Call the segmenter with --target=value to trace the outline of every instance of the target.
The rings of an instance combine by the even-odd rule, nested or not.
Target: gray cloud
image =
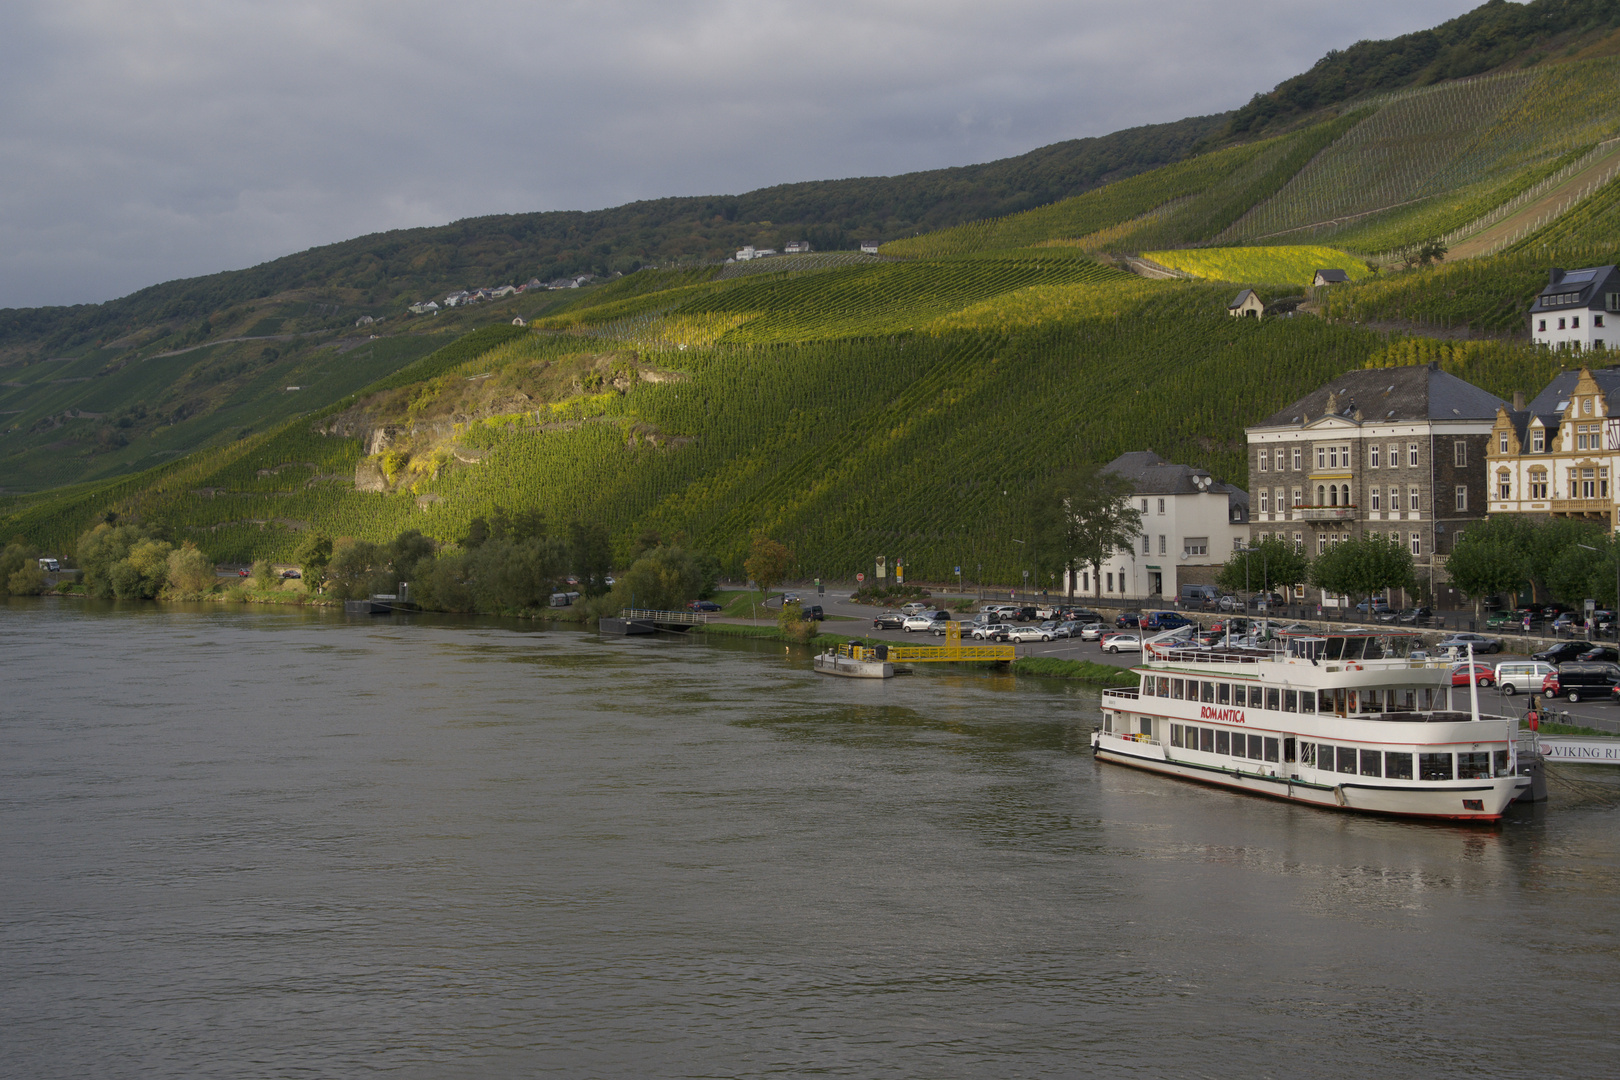
[[[1431,26],[1471,7],[1467,0],[1369,0],[1337,7],[1295,0],[1255,0],[1240,6],[1176,0],[1150,5],[1084,0],[861,0],[696,0],[449,4],[394,0],[244,2],[240,0],[17,0],[0,50],[0,307],[103,300],[158,281],[242,266],[361,233],[497,212],[593,208],[666,195],[732,193],[787,181],[894,173],[996,159],[1063,139],[1232,108],[1314,63],[1327,49]]]

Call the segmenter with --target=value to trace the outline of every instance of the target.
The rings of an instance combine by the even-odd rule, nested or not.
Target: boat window
[[[1334,747],[1328,744],[1320,744],[1317,749],[1317,767],[1324,771],[1334,771]]]
[[[1213,704],[1215,701],[1215,684],[1211,682],[1203,682],[1201,685],[1201,700],[1205,703]]]
[[[1171,697],[1176,700],[1180,700],[1184,698],[1184,680],[1180,679],[1171,679]]]
[[[1172,747],[1183,747],[1183,728],[1181,724],[1171,724],[1171,736],[1170,741]]]
[[[1241,732],[1233,732],[1231,740],[1231,756],[1239,758],[1247,757],[1247,744],[1245,734]]]
[[[1141,733],[1145,739],[1152,741],[1153,736],[1153,718],[1144,716],[1140,718],[1140,725]]]
[[[1357,752],[1355,748],[1338,747],[1336,752],[1337,764],[1337,771],[1342,774],[1357,774]]]
[[[1342,659],[1345,640],[1343,637],[1330,637],[1327,641],[1324,656],[1324,658],[1331,661]]]
[[[1305,742],[1299,744],[1298,752],[1300,764],[1307,767],[1315,767],[1316,763],[1316,744]]]
[[[1229,753],[1229,732],[1225,730],[1217,730],[1215,737],[1215,753],[1224,755]]]
[[[1248,750],[1248,758],[1255,760],[1261,760],[1263,755],[1263,739],[1261,735],[1251,734],[1247,736]]]
[[[1217,704],[1226,705],[1230,704],[1231,700],[1231,684],[1222,683],[1217,686]]]
[[[1283,692],[1283,711],[1290,712],[1298,712],[1299,692],[1292,689],[1288,689]]]
[[[1499,776],[1508,775],[1509,763],[1509,752],[1505,750],[1494,751],[1495,774]]]
[[[1162,697],[1168,697],[1170,692],[1169,687],[1169,681],[1168,677],[1160,677],[1158,680],[1158,691],[1157,696]]]
[[[1448,781],[1453,778],[1452,761],[1452,753],[1423,753],[1419,755],[1420,780],[1427,781]]]
[[[1283,761],[1289,763],[1293,763],[1296,759],[1296,740],[1292,737],[1287,737],[1283,739]]]
[[[1383,659],[1388,655],[1387,648],[1388,638],[1376,639],[1368,638],[1365,642],[1363,658],[1369,660]]]
[[[1413,779],[1413,755],[1408,752],[1385,752],[1385,774],[1386,778],[1403,779]]]
[[[1143,676],[1141,691],[1142,696],[1149,697],[1154,696],[1156,681],[1155,677],[1149,676]]]
[[[1322,714],[1332,714],[1335,712],[1334,701],[1334,691],[1325,689],[1318,692],[1318,711]]]
[[[1103,731],[1111,733],[1113,730],[1113,712],[1103,712]]]
[[[1274,737],[1265,737],[1264,742],[1264,752],[1266,761],[1275,763],[1279,761],[1279,752],[1280,742],[1278,738]]]
[[[1360,753],[1360,775],[1375,777],[1382,775],[1382,753],[1376,750],[1362,749]]]
[[[1373,690],[1360,691],[1360,712],[1376,714],[1382,712],[1381,700],[1383,696],[1383,691]]]
[[[1316,702],[1316,696],[1314,692],[1308,691],[1301,691],[1299,694],[1299,705],[1301,713],[1314,713]]]
[[[1200,749],[1204,752],[1215,752],[1215,733],[1214,729],[1208,728],[1200,728]]]
[[[1368,639],[1357,637],[1344,638],[1344,648],[1342,659],[1346,661],[1355,661],[1363,658],[1363,649]]]
[[[1478,752],[1463,752],[1457,754],[1457,779],[1488,779],[1491,775],[1491,755],[1488,750]]]
[[[1275,687],[1266,688],[1266,708],[1275,711],[1280,710],[1280,689]]]

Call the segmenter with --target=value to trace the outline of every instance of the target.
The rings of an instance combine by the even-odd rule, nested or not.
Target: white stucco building
[[[1131,501],[1140,512],[1142,532],[1129,551],[1121,552],[1104,562],[1100,572],[1101,595],[1155,603],[1174,600],[1182,584],[1210,584],[1233,551],[1243,546],[1249,534],[1249,497],[1243,490],[1215,480],[1206,470],[1171,463],[1149,451],[1125,453],[1103,468],[1132,482]],[[1089,566],[1061,576],[1059,591],[1075,597],[1093,596],[1098,591]]]
[[[1531,336],[1534,341],[1553,348],[1586,350],[1611,348],[1618,343],[1616,319],[1620,319],[1620,274],[1613,265],[1565,271],[1559,268],[1551,268],[1548,283],[1532,304],[1529,315]]]

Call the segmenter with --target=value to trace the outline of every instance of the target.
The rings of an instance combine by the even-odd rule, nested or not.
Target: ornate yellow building
[[[1620,465],[1620,368],[1583,369],[1561,373],[1526,407],[1518,394],[1512,408],[1499,409],[1488,447],[1487,468],[1490,484],[1490,514],[1518,513],[1602,520],[1610,529],[1616,526],[1615,468]]]

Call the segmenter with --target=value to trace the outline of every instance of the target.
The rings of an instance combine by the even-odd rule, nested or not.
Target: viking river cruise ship
[[[1454,686],[1450,663],[1419,656],[1415,634],[1386,630],[1350,630],[1322,635],[1290,635],[1265,648],[1194,648],[1191,642],[1155,639],[1146,645],[1137,689],[1103,691],[1103,723],[1092,739],[1098,759],[1246,791],[1336,809],[1381,814],[1496,822],[1529,779],[1518,775],[1515,719],[1479,716],[1477,685]]]

